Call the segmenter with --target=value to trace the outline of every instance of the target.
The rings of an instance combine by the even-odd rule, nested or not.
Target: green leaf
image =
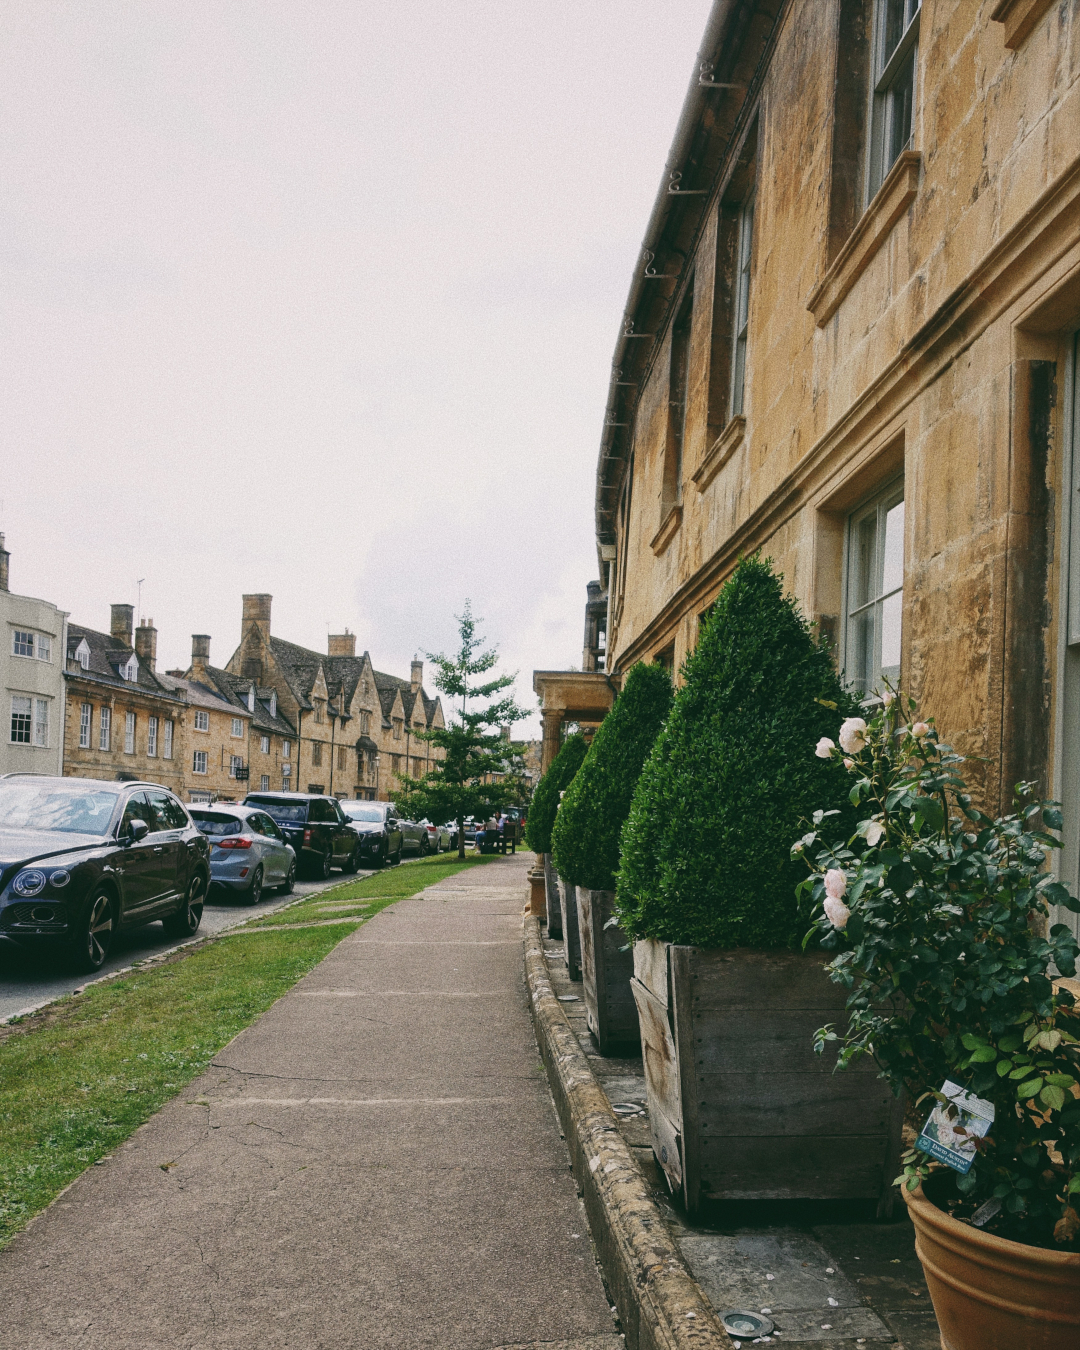
[[[1060,1087],[1048,1085],[1042,1089],[1039,1095],[1040,1102],[1051,1110],[1060,1111],[1065,1103],[1065,1091]]]
[[[975,1050],[986,1045],[987,1043],[984,1038],[978,1037],[970,1032],[962,1035],[961,1042],[964,1047],[969,1050]]]
[[[999,1077],[1003,1077],[1010,1072],[1011,1066],[1011,1061],[1007,1059],[1001,1059],[997,1065],[997,1073]]]
[[[976,1063],[993,1063],[997,1058],[997,1053],[992,1046],[986,1046],[976,1049],[971,1055],[971,1062]]]
[[[1063,829],[1063,818],[1062,811],[1056,807],[1043,809],[1042,817],[1045,824],[1050,828],[1057,830]]]
[[[865,935],[865,923],[863,917],[857,913],[852,913],[849,918],[846,926],[846,930],[851,940],[857,943],[862,941]]]
[[[1027,1080],[1019,1085],[1017,1089],[1017,1096],[1020,1101],[1025,1101],[1035,1096],[1039,1093],[1043,1086],[1043,1079],[1040,1077]]]

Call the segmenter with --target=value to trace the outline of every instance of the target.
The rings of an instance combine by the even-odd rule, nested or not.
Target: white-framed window
[[[157,750],[159,719],[155,714],[148,717],[147,742],[147,753],[148,757],[157,757]]]
[[[231,738],[242,738],[244,734],[244,726],[243,719],[234,716],[231,720]]]
[[[282,758],[285,760],[289,760],[291,756],[291,742],[288,740],[283,740],[282,745]]]
[[[107,706],[102,706],[99,713],[99,750],[108,752],[111,748],[111,709]]]
[[[260,741],[260,746],[261,752],[265,754],[270,752],[271,744],[270,745],[271,738],[267,735],[262,735]]]
[[[190,802],[193,804],[205,803],[211,803],[213,799],[211,792],[192,790],[189,795]]]
[[[265,792],[269,790],[270,784],[270,776],[265,774],[260,776],[260,790]]]
[[[12,637],[12,655],[31,658],[51,662],[51,638],[47,635],[28,630],[14,629]]]
[[[124,753],[130,755],[135,754],[136,714],[134,711],[127,711],[125,715],[124,746]]]
[[[730,416],[742,415],[744,409],[749,307],[750,292],[755,194],[751,192],[740,208],[738,231],[738,248],[734,303],[734,324]]]
[[[207,711],[203,710],[196,710],[194,716],[194,730],[200,732],[209,732],[209,715]]]
[[[900,154],[910,146],[914,130],[918,43],[921,0],[876,0],[872,49],[872,99],[867,202],[871,200]]]
[[[402,739],[403,733],[403,719],[393,719],[393,738],[398,740]]]
[[[79,747],[88,750],[91,746],[92,722],[92,705],[87,702],[82,702],[80,709]]]
[[[231,755],[230,762],[229,777],[235,779],[237,776],[237,771],[243,768],[243,760],[242,756]]]
[[[38,747],[45,748],[49,743],[49,700],[45,698],[34,698],[34,737],[33,744]]]
[[[272,717],[276,717],[277,711],[277,699],[276,690],[271,691],[269,708]]]
[[[32,734],[32,700],[31,696],[12,695],[11,702],[10,741],[14,744],[31,744]]]
[[[286,760],[282,765],[282,775],[286,783],[291,779],[292,769],[292,763]]]
[[[900,675],[904,568],[904,490],[902,480],[896,480],[848,518],[844,591],[845,607],[843,662],[846,679],[859,692],[868,696],[881,688],[883,679],[895,684]]]
[[[37,634],[37,658],[43,661],[51,662],[51,639],[48,635]]]
[[[89,646],[83,638],[74,652],[75,659],[84,671],[88,671],[91,653]]]
[[[174,723],[172,719],[165,719],[163,726],[163,758],[170,761],[173,757],[173,743]]]
[[[204,750],[198,750],[193,753],[193,772],[202,775],[207,774],[208,752]]]
[[[133,652],[125,664],[120,668],[120,674],[125,681],[133,683],[137,681],[139,668],[137,658]]]

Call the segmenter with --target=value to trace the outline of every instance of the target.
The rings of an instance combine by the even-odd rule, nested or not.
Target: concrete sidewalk
[[[0,1256],[4,1308],[0,1345],[28,1350],[181,1347],[440,1347],[464,1350],[543,1346],[547,1350],[620,1350],[533,1038],[521,971],[521,918],[530,853],[471,870],[385,910],[336,948],[313,972],[219,1054],[212,1068],[141,1129],[105,1164],[91,1168]]]

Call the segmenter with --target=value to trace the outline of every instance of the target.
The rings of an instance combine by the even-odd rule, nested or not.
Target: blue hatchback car
[[[188,810],[196,826],[210,842],[210,884],[239,893],[248,904],[257,905],[265,888],[278,889],[287,894],[293,890],[296,878],[296,855],[291,845],[287,843],[279,827],[267,813],[251,806],[221,803],[210,806],[190,806]]]

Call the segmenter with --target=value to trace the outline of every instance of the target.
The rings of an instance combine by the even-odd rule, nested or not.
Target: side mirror
[[[134,819],[129,822],[127,837],[127,842],[131,844],[136,844],[142,841],[149,833],[149,826],[145,820],[139,819]]]

